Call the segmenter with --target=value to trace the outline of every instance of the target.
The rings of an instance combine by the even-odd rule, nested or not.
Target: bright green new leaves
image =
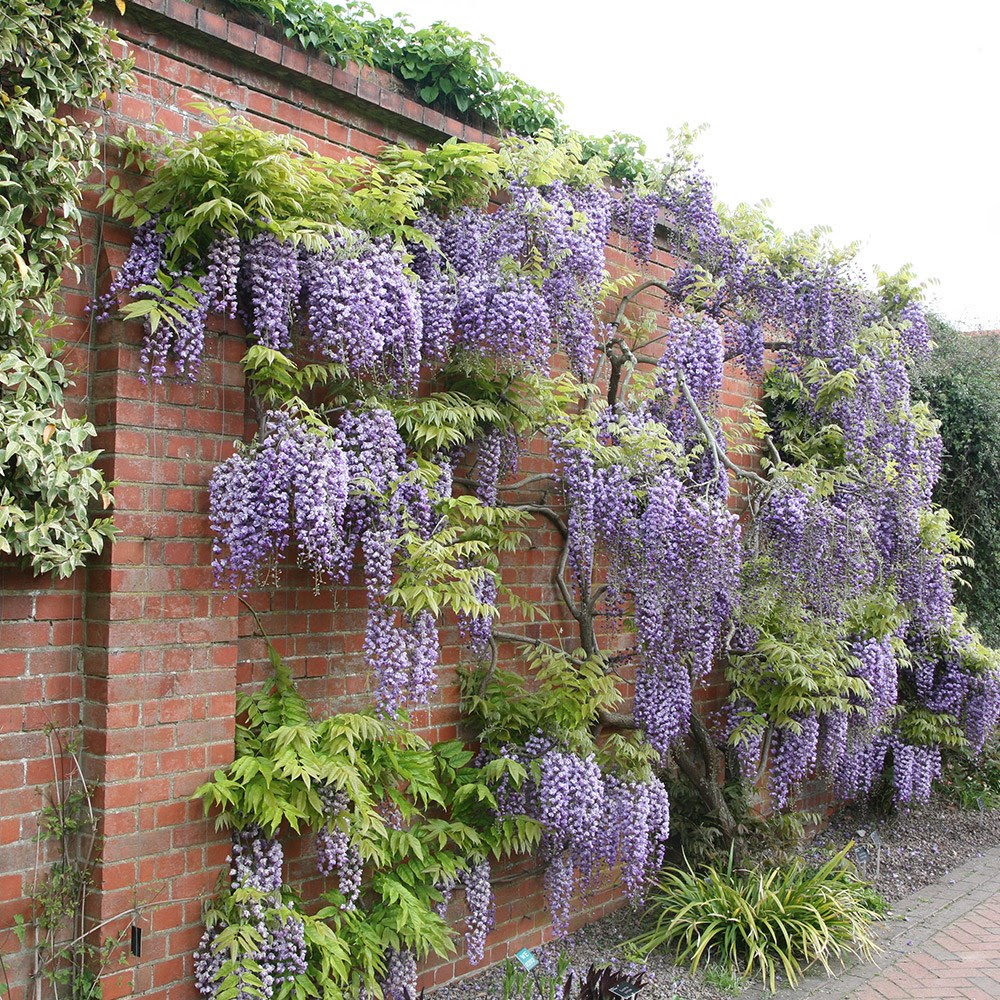
[[[453,951],[452,932],[433,908],[443,898],[436,887],[488,853],[497,857],[538,844],[539,824],[522,816],[497,823],[491,785],[500,779],[500,761],[481,769],[472,766],[473,755],[457,740],[430,745],[405,726],[364,713],[346,713],[314,721],[280,656],[271,648],[273,675],[261,691],[239,697],[235,761],[195,792],[223,828],[257,825],[270,835],[285,827],[301,832],[319,830],[329,822],[316,789],[325,785],[343,790],[350,799],[345,828],[366,866],[359,909],[343,909],[344,896],[330,887],[316,912],[306,915],[290,887],[283,887],[283,906],[305,921],[310,970],[290,985],[290,997],[355,997],[358,984],[378,995],[377,980],[384,974],[386,949],[411,949],[420,957],[431,951],[444,955]],[[252,925],[243,923],[242,896],[254,890],[230,890],[224,873],[217,900],[205,918],[208,926],[227,924],[221,946],[233,955],[222,971],[222,990],[237,987],[237,970],[253,966],[252,954],[259,943]],[[391,810],[399,816],[398,828],[386,819]],[[511,775],[518,783],[525,775]]]
[[[336,160],[315,154],[298,138],[257,129],[224,109],[196,103],[195,108],[213,119],[215,124],[199,135],[179,140],[166,136],[158,146],[140,141],[133,132],[118,142],[125,150],[125,166],[148,178],[135,192],[121,186],[118,176],[112,177],[101,203],[111,202],[113,214],[136,227],[154,216],[168,236],[165,255],[174,263],[198,261],[217,233],[246,234],[263,230],[319,248],[323,235],[349,228],[362,230],[373,236],[388,235],[397,241],[425,239],[411,224],[423,207],[439,210],[466,203],[483,204],[495,187],[501,163],[498,153],[486,146],[452,140],[419,153],[405,146],[391,146],[375,161],[359,158]]]

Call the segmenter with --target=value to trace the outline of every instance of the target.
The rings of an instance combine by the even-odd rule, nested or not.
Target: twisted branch
[[[546,648],[551,651],[560,655],[564,655],[564,650],[557,646],[545,640],[521,634],[504,631],[493,630],[492,638],[498,641],[518,644],[533,645]]]
[[[692,411],[706,441],[714,454],[716,461],[721,463],[724,467],[739,478],[748,480],[764,487],[770,486],[769,481],[751,470],[743,469],[735,464],[719,446],[716,437],[693,397],[682,374],[677,372],[678,384],[685,399]]]

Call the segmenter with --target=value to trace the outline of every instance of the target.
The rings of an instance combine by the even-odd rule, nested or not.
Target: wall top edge
[[[284,38],[267,22],[215,0],[126,0],[125,15],[118,14],[113,0],[95,0],[103,21],[126,37],[129,24],[156,31],[231,60],[300,86],[338,105],[357,111],[372,119],[411,133],[416,139],[433,143],[454,137],[466,141],[496,145],[497,137],[480,123],[459,120],[417,100],[405,82],[384,70],[351,62],[338,68],[323,53],[306,51],[297,42]]]

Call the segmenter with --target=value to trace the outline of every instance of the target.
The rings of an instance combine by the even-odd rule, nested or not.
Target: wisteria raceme
[[[426,702],[435,689],[436,669],[440,654],[438,632],[434,617],[428,610],[417,613],[413,618],[407,617],[407,623],[411,637],[408,644],[409,660],[409,692],[413,702],[420,704]]]
[[[895,798],[898,803],[926,802],[930,796],[933,780],[941,776],[941,755],[939,746],[926,746],[912,745],[897,737],[893,737],[890,743],[892,754],[893,785]]]
[[[725,707],[722,715],[722,719],[727,737],[735,752],[739,767],[740,774],[743,780],[755,784],[761,767],[765,744],[765,728],[755,716],[753,704],[745,699],[741,699]],[[749,642],[745,648],[751,648]]]
[[[640,903],[650,879],[660,867],[669,831],[669,804],[665,787],[655,776],[643,781],[611,773],[604,775],[592,757],[579,757],[538,733],[522,746],[507,745],[501,754],[530,768],[538,777],[517,787],[505,781],[496,791],[499,818],[523,814],[538,820],[543,828],[540,852],[546,863],[545,888],[555,934],[562,935],[568,930],[570,900],[579,879],[589,885],[599,868],[621,865],[626,888],[633,902]]]
[[[588,450],[552,432],[550,446],[568,506],[568,555],[578,585],[587,594],[595,542],[600,541],[609,553],[608,607],[622,607],[625,598],[632,598],[641,659],[636,683],[635,716],[651,745],[665,755],[673,741],[687,731],[691,708],[692,683],[710,671],[735,599],[740,557],[738,520],[726,507],[725,493],[695,493],[670,461],[645,460],[635,467],[599,466]],[[658,418],[642,410],[632,412],[622,409],[603,425],[602,436],[611,444],[647,433],[651,421],[659,428]]]
[[[233,833],[229,872],[233,889],[248,888],[263,894],[279,894],[282,884],[283,853],[279,840],[265,837],[259,827],[251,826]]]
[[[213,946],[220,929],[216,924],[205,930],[194,953],[194,968],[195,986],[199,993],[207,997],[213,997],[220,987],[219,978],[222,967],[226,960],[226,952]]]
[[[501,473],[502,445],[502,432],[497,428],[490,428],[481,435],[479,440],[476,470],[478,476],[477,491],[480,501],[489,506],[496,506],[498,501],[498,492]]]
[[[284,241],[269,232],[261,232],[249,239],[243,248],[240,284],[242,313],[250,335],[258,344],[279,351],[287,351],[291,345],[291,331],[297,313],[300,294],[299,248],[290,241]]]
[[[283,556],[294,533],[300,547],[300,557],[319,577],[345,579],[352,553],[344,533],[349,489],[349,462],[335,438],[309,430],[299,417],[281,409],[266,413],[259,438],[216,468],[210,486],[210,507],[216,580],[238,591],[264,576]]]
[[[691,701],[691,683],[710,671],[721,637],[723,625],[730,615],[739,567],[739,536],[736,518],[717,497],[690,495],[668,466],[650,486],[647,507],[638,520],[642,554],[629,587],[635,600],[635,622],[642,649],[642,663],[636,685],[635,715],[652,747],[665,754],[673,741],[687,730]]]
[[[252,924],[261,940],[260,948],[251,952],[238,954],[229,968],[223,969],[230,957],[228,949],[218,949],[213,945],[225,926],[214,924],[206,929],[196,950],[194,962],[196,987],[205,997],[215,998],[235,978],[235,996],[240,1000],[270,995],[276,985],[306,970],[304,924],[294,913],[288,913],[281,903],[283,853],[278,839],[266,837],[258,827],[251,826],[233,832],[229,871],[231,890],[241,892],[244,901],[238,904],[240,922]]]
[[[293,514],[293,530],[300,552],[300,559],[316,573],[317,577],[344,577],[352,555],[346,550],[344,521],[349,493],[348,460],[341,448],[332,439],[309,432],[297,434],[296,468],[292,480]]]
[[[410,659],[406,644],[407,632],[396,624],[397,612],[393,607],[378,603],[369,605],[363,650],[366,661],[376,671],[376,686],[373,694],[376,704],[382,713],[390,716],[407,700],[410,684]]]
[[[419,373],[422,354],[423,320],[418,289],[405,272],[401,253],[385,240],[370,240],[361,233],[352,233],[330,240],[329,250],[304,253],[301,259],[301,285],[305,316],[303,325],[309,345],[327,359],[344,364],[354,374],[365,371],[384,374],[390,381],[404,385],[413,385]]]
[[[551,917],[554,936],[561,937],[568,933],[570,924],[570,908],[574,884],[574,864],[568,850],[560,853],[548,860],[543,877],[544,888]]]
[[[901,322],[908,325],[902,335],[907,351],[911,357],[918,359],[923,357],[930,351],[931,335],[927,320],[923,310],[918,303],[909,303],[900,310],[899,317]]]
[[[338,887],[345,900],[340,907],[345,910],[354,910],[360,893],[363,864],[360,854],[352,844],[347,829],[339,821],[350,805],[346,792],[329,786],[320,786],[317,790],[329,823],[318,832],[316,840],[318,871],[324,875],[338,874]]]
[[[670,346],[657,364],[655,388],[658,394],[649,408],[649,414],[669,428],[673,438],[687,449],[700,440],[701,431],[685,395],[685,389],[706,420],[712,421],[718,394],[722,385],[724,350],[722,330],[713,317],[705,315],[699,316],[682,312],[672,318],[670,325]]]
[[[550,453],[560,475],[568,509],[568,522],[569,536],[567,541],[570,564],[581,592],[588,592],[594,555],[596,494],[597,488],[596,480],[597,472],[595,460],[586,450],[560,438],[556,433],[550,437]]]
[[[824,713],[820,718],[820,730],[817,757],[818,765],[829,775],[833,775],[847,750],[850,718],[846,711],[836,710]]]
[[[422,244],[412,244],[407,247],[412,257],[410,268],[418,279],[417,288],[421,312],[422,328],[422,351],[424,360],[430,362],[442,362],[446,360],[452,348],[454,336],[454,319],[457,302],[457,289],[448,271],[447,262],[438,249],[432,249]],[[433,216],[425,215],[418,221],[424,233],[436,239],[441,237],[441,221]]]
[[[604,808],[602,847],[603,860],[609,865],[620,861],[622,878],[628,895],[634,905],[642,905],[651,878],[662,866],[670,825],[670,807],[666,789],[660,780],[654,777],[645,782],[610,774],[605,776]]]
[[[594,336],[596,308],[605,277],[605,250],[611,225],[613,197],[601,186],[572,187],[558,180],[542,192],[550,210],[542,217],[536,244],[551,269],[541,285],[550,320],[569,358],[571,369],[582,379],[590,378],[596,345]]]
[[[995,731],[1000,723],[1000,677],[990,671],[970,677],[962,718],[965,733],[971,752],[976,755],[981,752],[989,735]]]
[[[241,247],[239,238],[234,235],[221,235],[215,239],[209,248],[206,260],[206,272],[201,282],[207,297],[207,305],[210,310],[232,318],[236,318],[238,305],[239,280],[241,260]]]
[[[176,306],[170,318],[163,321],[156,330],[147,322],[140,354],[140,378],[144,381],[147,375],[156,383],[161,383],[167,372],[169,362],[173,359],[175,374],[191,381],[196,377],[204,351],[205,323],[208,311],[207,295],[204,291],[185,289],[194,299],[193,305]],[[157,277],[151,286],[153,290],[147,293],[148,298],[162,302],[168,296],[164,281],[169,279]],[[184,279],[191,278],[189,274],[173,272],[168,276],[172,285],[184,285]]]
[[[473,655],[477,657],[484,655],[488,648],[492,637],[493,623],[492,615],[487,613],[480,615],[471,615],[459,614],[458,619],[459,628]],[[484,568],[475,579],[473,586],[474,595],[482,604],[496,607],[498,590],[496,575]]]
[[[754,529],[753,543],[767,554],[771,573],[786,594],[796,596],[804,606],[833,621],[843,620],[845,607],[859,591],[871,586],[879,577],[880,563],[871,541],[872,533],[866,518],[851,507],[846,508],[839,503],[840,496],[820,497],[811,486],[782,483],[771,490],[762,504]]]
[[[482,858],[474,863],[466,870],[460,873],[460,879],[465,891],[465,896],[468,909],[466,939],[467,957],[472,965],[477,965],[483,960],[487,935],[495,925],[495,906],[491,880],[491,867],[488,858]]]
[[[874,788],[882,774],[888,749],[888,738],[878,734],[873,737],[870,733],[861,731],[853,733],[849,730],[847,747],[835,769],[834,778],[834,791],[838,798],[848,800],[866,795]]]
[[[434,902],[434,911],[442,920],[446,920],[449,906],[457,883],[457,879],[446,876],[441,882],[435,884],[435,888],[441,893],[442,899],[438,902]]]
[[[391,949],[387,952],[386,963],[386,974],[381,983],[382,990],[385,1000],[417,1000],[417,973],[416,958],[413,952],[407,950],[399,951]]]
[[[479,274],[459,279],[455,315],[455,344],[460,350],[495,357],[506,362],[522,364],[526,367],[540,369],[546,365],[551,352],[550,321],[543,297],[529,278],[513,274],[494,280],[487,275]]]
[[[305,933],[304,924],[301,918],[292,915],[277,920],[269,929],[269,936],[263,952],[262,965],[267,968],[275,984],[289,981],[307,971]]]
[[[798,726],[798,731],[790,727],[782,727],[772,735],[769,778],[773,803],[779,809],[784,808],[790,799],[792,792],[813,770],[817,762],[820,725],[817,715],[800,715],[795,720]]]
[[[96,319],[100,322],[108,318],[118,295],[135,293],[140,285],[153,284],[163,263],[167,234],[159,230],[156,219],[150,219],[135,230],[128,255],[122,267],[112,280],[107,294],[98,298],[93,307]]]
[[[613,201],[612,224],[614,229],[627,236],[634,242],[638,256],[642,259],[648,259],[653,251],[655,227],[661,204],[661,197],[656,193],[640,195],[632,187],[628,187]]]

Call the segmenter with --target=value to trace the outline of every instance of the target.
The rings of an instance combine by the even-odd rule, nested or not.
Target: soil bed
[[[807,858],[821,857],[821,851],[839,850],[851,839],[868,850],[868,859],[865,864],[859,864],[864,876],[886,900],[892,903],[927,885],[940,880],[947,872],[1000,843],[1000,811],[969,811],[961,809],[936,794],[929,803],[888,817],[880,817],[862,807],[847,807],[839,811],[806,849]],[[873,833],[881,840],[881,863],[877,864],[878,848]]]

